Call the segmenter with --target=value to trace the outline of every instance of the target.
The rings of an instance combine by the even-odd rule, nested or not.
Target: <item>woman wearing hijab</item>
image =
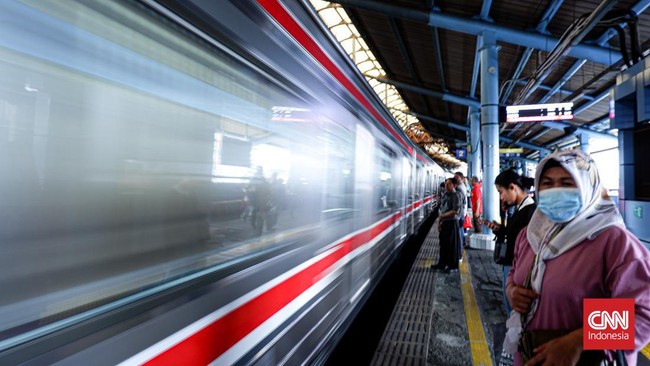
[[[537,208],[528,225],[517,238],[514,262],[507,280],[507,297],[514,310],[506,324],[508,328],[503,348],[515,355],[515,365],[561,365],[596,364],[599,360],[615,358],[612,351],[583,351],[583,298],[633,298],[635,305],[634,329],[635,350],[623,351],[628,365],[636,365],[636,354],[650,340],[650,252],[625,227],[613,201],[603,198],[603,189],[594,161],[582,152],[572,150],[553,153],[541,161],[536,172]]]

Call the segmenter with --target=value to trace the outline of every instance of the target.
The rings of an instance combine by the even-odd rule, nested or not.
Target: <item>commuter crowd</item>
[[[457,271],[465,238],[465,228],[472,226],[476,234],[490,229],[496,240],[494,260],[503,266],[503,296],[507,313],[506,332],[500,364],[510,365],[636,365],[638,351],[650,342],[650,252],[625,226],[616,204],[608,195],[601,182],[597,167],[589,155],[576,150],[564,150],[548,155],[538,165],[534,179],[520,175],[514,170],[505,170],[496,177],[492,187],[484,186],[476,176],[471,178],[471,194],[462,180],[468,180],[460,172],[445,181],[439,212],[440,259],[432,268],[446,273]],[[583,299],[604,299],[634,299],[634,349],[583,350]],[[496,189],[500,197],[502,217],[500,221],[483,221],[482,189]]]

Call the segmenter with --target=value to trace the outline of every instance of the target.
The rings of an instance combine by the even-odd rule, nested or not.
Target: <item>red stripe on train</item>
[[[204,365],[213,361],[269,318],[312,285],[315,278],[346,254],[345,249],[350,247],[344,245],[336,251],[266,292],[248,302],[159,355],[149,361],[145,365]]]
[[[277,0],[258,0],[259,4],[286,30],[323,66],[379,121],[411,154],[412,148],[381,115],[372,105],[368,100],[345,75],[341,70],[327,55],[314,40],[296,21]]]
[[[376,224],[372,227],[357,234],[339,244],[339,248],[318,261],[244,304],[148,361],[144,365],[168,365],[173,364],[196,365],[204,365],[213,361],[304,292],[327,274],[327,270],[346,255],[375,238],[400,219],[401,213],[396,213]]]

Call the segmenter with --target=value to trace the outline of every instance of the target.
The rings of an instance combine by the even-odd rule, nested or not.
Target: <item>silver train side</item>
[[[2,301],[0,305],[0,364],[296,364],[321,363],[402,246],[429,213],[445,173],[408,140],[340,47],[323,28],[308,4],[295,1],[171,1],[8,0],[0,2],[0,230]]]

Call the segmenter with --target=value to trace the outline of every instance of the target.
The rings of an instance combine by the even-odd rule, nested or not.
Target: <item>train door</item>
[[[392,250],[390,244],[398,242],[395,239],[397,230],[392,227],[398,207],[397,197],[398,191],[394,171],[395,160],[396,155],[394,151],[382,144],[378,144],[376,150],[376,164],[375,173],[374,196],[373,200],[376,204],[374,214],[375,218],[374,223],[382,223],[381,227],[387,227],[388,232],[383,232],[381,240],[377,243],[378,249],[373,251],[373,264],[381,262],[386,256],[384,255],[387,250]]]
[[[422,180],[423,168],[421,164],[416,162],[415,167],[415,190],[413,200],[413,207],[414,223],[418,223],[422,218],[421,202],[422,198],[422,184],[423,184]]]
[[[354,221],[355,230],[365,231],[374,221],[373,207],[377,204],[373,202],[373,187],[375,172],[375,141],[372,135],[366,128],[357,123],[355,140],[354,189],[354,206],[355,210]],[[367,286],[370,280],[370,255],[358,255],[351,263],[351,289],[350,293],[354,294],[351,302],[355,300],[355,297],[363,293],[363,289]]]
[[[439,172],[436,174],[436,178],[434,184],[434,190],[435,194],[434,199],[434,204],[437,210],[440,206],[443,194],[445,193],[445,189],[443,185],[444,185],[444,175]]]
[[[400,243],[404,240],[407,234],[406,231],[406,208],[408,191],[407,186],[407,177],[405,174],[405,165],[406,163],[405,158],[399,159],[396,158],[394,167],[396,188],[396,193],[395,198],[397,202],[397,207],[401,214],[400,223],[397,232],[398,239],[397,242]]]
[[[354,168],[355,164],[354,157],[354,132],[338,124],[323,117],[328,128],[320,129],[325,144],[325,158],[323,162],[325,173],[325,178],[323,194],[323,205],[322,218],[326,225],[336,227],[338,231],[348,233],[352,231],[351,224],[355,215],[354,205],[355,173]]]
[[[429,167],[425,172],[425,179],[424,192],[423,203],[425,217],[429,215],[431,211],[431,205],[432,183],[432,173]]]
[[[420,194],[420,211],[419,209],[420,216],[420,220],[423,220],[426,216],[426,201],[425,201],[427,193],[426,192],[427,174],[428,176],[427,166],[423,164],[420,171],[420,184],[419,188]]]
[[[376,150],[375,186],[374,199],[376,203],[375,214],[379,220],[394,212],[397,206],[396,197],[396,191],[393,165],[395,160],[395,153],[386,146],[379,145]]]

